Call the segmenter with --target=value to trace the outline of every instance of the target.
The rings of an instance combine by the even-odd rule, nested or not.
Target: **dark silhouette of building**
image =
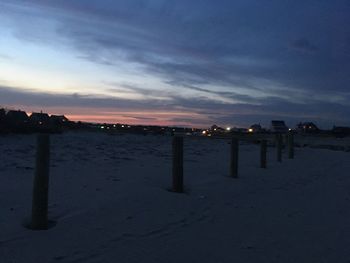
[[[5,130],[5,123],[6,113],[5,109],[1,108],[0,109],[0,132],[4,132]]]
[[[69,122],[69,119],[63,115],[51,115],[50,118],[50,122],[54,125],[60,125],[65,124]]]
[[[271,132],[276,133],[286,133],[288,132],[288,128],[285,123],[284,121],[280,120],[272,120],[271,122],[271,126],[270,128]]]
[[[3,122],[4,121],[6,116],[6,112],[5,109],[1,108],[0,109],[0,122]]]
[[[29,118],[26,112],[19,110],[10,110],[6,115],[6,120],[9,124],[14,125],[18,125],[27,124],[29,120]]]
[[[263,130],[260,124],[253,124],[253,126],[252,124],[248,130],[248,132],[252,133],[256,133],[263,132]]]
[[[214,133],[220,133],[225,132],[225,129],[214,124],[214,125],[211,126],[210,131]]]
[[[297,131],[303,133],[317,133],[321,130],[312,122],[306,122],[302,123],[299,123],[297,126]]]
[[[9,110],[6,115],[3,129],[7,132],[28,132],[29,130],[28,123],[29,125],[29,118],[26,112],[19,110]]]
[[[33,112],[29,117],[25,111],[17,110],[13,110],[7,111],[7,113],[5,109],[0,108],[0,132],[5,133],[31,133],[35,132],[54,133],[60,133],[67,129],[72,129],[79,128],[75,123],[68,120],[68,118],[63,115],[53,115],[49,116],[49,114],[41,112]]]
[[[39,113],[33,112],[29,117],[31,124],[38,125],[49,125],[50,119],[49,115],[46,113],[41,112]]]

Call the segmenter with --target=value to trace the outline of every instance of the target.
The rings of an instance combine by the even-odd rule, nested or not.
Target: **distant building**
[[[284,133],[288,132],[288,128],[285,123],[284,121],[280,120],[272,120],[271,122],[271,126],[270,128],[271,132],[276,133]]]
[[[225,130],[225,129],[216,125],[212,125],[210,129],[212,132],[224,132]]]
[[[50,118],[48,114],[40,112],[40,113],[33,112],[30,116],[29,119],[32,124],[41,125],[45,125],[49,124]]]
[[[0,111],[0,132],[3,132],[5,129],[5,124],[6,112],[5,110],[1,108]]]
[[[297,131],[303,133],[316,133],[320,131],[319,129],[314,123],[310,122],[306,122],[302,123],[299,123],[297,126]]]
[[[253,133],[258,133],[263,131],[263,130],[260,124],[253,124],[253,126],[252,124],[248,130],[248,132]]]
[[[51,115],[50,118],[50,122],[55,125],[59,125],[61,124],[68,123],[69,121],[69,119],[63,115]]]
[[[0,120],[1,122],[5,120],[6,114],[6,113],[5,109],[1,108],[0,109]]]
[[[29,119],[27,114],[26,113],[26,112],[19,110],[9,110],[6,115],[6,119],[9,124],[15,125],[28,123]]]

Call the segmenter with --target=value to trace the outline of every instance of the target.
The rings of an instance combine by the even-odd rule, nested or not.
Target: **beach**
[[[241,141],[239,149],[239,167],[238,178],[229,178],[230,140],[187,136],[184,140],[184,193],[171,192],[172,161],[171,136],[138,135],[85,132],[68,132],[51,136],[51,150],[49,192],[49,215],[52,225],[48,230],[34,231],[26,228],[31,214],[32,193],[35,163],[36,135],[4,135],[0,137],[0,240],[0,261],[5,263],[78,262],[228,262],[350,262],[350,222],[350,172],[349,152],[341,150],[320,149],[321,143],[348,146],[348,139],[331,139],[325,143],[316,139],[302,145],[315,147],[295,147],[295,159],[288,159],[284,148],[282,163],[276,162],[276,148],[268,147],[267,169],[260,169],[260,145]]]

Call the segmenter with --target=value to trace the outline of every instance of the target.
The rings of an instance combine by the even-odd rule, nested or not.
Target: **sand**
[[[49,218],[57,223],[47,231],[33,231],[24,227],[30,216],[35,154],[35,135],[9,135],[0,137],[0,263],[95,262],[211,262],[215,263],[226,262],[350,262],[350,172],[349,152],[305,147],[296,149],[294,161],[287,159],[284,151],[283,163],[276,162],[275,148],[268,147],[268,169],[259,169],[259,145],[244,143],[240,144],[239,179],[229,178],[229,145],[227,140],[185,137],[184,173],[185,193],[179,194],[168,191],[171,185],[171,137],[161,136],[113,135],[80,132],[51,136],[51,155],[49,207]]]

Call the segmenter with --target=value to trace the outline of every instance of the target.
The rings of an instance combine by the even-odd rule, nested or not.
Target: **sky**
[[[302,121],[313,121],[324,129],[337,125],[350,125],[350,0],[234,0],[175,0],[60,0],[0,0],[0,107],[25,110],[29,112],[42,110],[53,114],[64,114],[73,120],[100,122],[208,127],[213,124],[232,127],[246,127],[257,122],[267,127],[271,119],[284,120],[291,127]]]

